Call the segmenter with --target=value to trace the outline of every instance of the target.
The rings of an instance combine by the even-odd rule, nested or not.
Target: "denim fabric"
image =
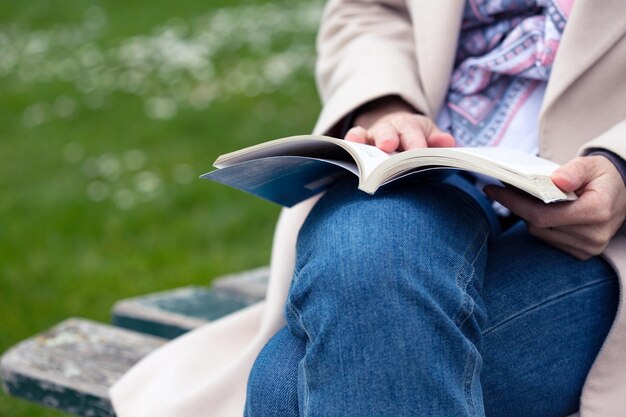
[[[267,366],[264,371],[251,373],[248,380],[248,385],[260,389],[259,395],[251,395],[247,397],[248,414],[270,417],[281,417],[298,416],[297,403],[297,367],[299,362],[305,354],[305,343],[295,338],[284,328],[272,338],[260,353],[256,360],[257,368]],[[251,410],[259,410],[254,412]]]
[[[331,189],[318,203],[301,229],[298,241],[296,270],[286,305],[287,327],[278,333],[261,352],[250,375],[245,416],[254,416],[417,416],[562,417],[576,410],[584,378],[608,331],[617,308],[618,283],[614,271],[600,258],[582,262],[529,236],[522,222],[500,234],[493,229],[493,215],[477,193],[472,196],[458,187],[440,183],[418,184],[366,196],[350,180]]]

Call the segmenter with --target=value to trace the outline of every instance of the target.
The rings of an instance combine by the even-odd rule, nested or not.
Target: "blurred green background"
[[[197,179],[221,153],[273,138],[310,132],[320,107],[313,80],[314,38],[321,10],[321,1],[185,0],[174,1],[30,0],[0,2],[0,351],[73,315],[108,322],[110,309],[115,300],[184,285],[206,285],[216,276],[267,264],[277,206],[220,185]],[[1,394],[0,416],[58,416],[63,415]]]

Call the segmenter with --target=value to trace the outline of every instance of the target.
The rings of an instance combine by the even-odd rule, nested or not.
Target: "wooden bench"
[[[109,388],[136,362],[171,338],[263,299],[267,284],[268,268],[261,268],[216,279],[211,288],[188,287],[120,301],[113,308],[113,326],[77,318],[69,319],[46,331],[23,341],[6,352],[0,360],[0,372],[4,390],[9,394],[46,406],[84,417],[106,417],[115,416],[108,395]]]

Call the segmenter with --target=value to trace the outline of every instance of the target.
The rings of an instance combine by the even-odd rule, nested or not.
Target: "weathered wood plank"
[[[248,298],[226,292],[200,287],[185,287],[177,289],[119,301],[113,308],[112,321],[114,325],[156,336],[171,339],[199,326],[250,305],[253,301]]]
[[[88,417],[109,417],[114,415],[108,395],[108,389],[116,381],[134,364],[146,355],[164,343],[163,339],[80,319],[69,319],[47,331],[22,342],[5,353],[0,360],[0,371],[4,389],[8,393],[45,406],[54,408],[76,415]]]
[[[115,325],[137,331],[169,339],[177,337],[186,332],[208,322],[212,321],[264,299],[268,276],[268,267],[258,269],[230,275],[216,279],[212,288],[204,287],[186,287],[132,298],[120,301],[113,306],[112,321]]]
[[[267,288],[269,276],[269,267],[265,266],[259,268],[228,275],[217,278],[213,283],[212,287],[217,290],[221,290],[246,297],[252,300],[257,301],[264,300]]]

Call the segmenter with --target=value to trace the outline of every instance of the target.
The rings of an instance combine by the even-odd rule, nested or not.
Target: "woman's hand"
[[[455,140],[451,135],[440,130],[430,118],[417,114],[413,108],[396,95],[377,100],[363,108],[355,120],[355,126],[346,133],[345,140],[354,142],[374,145],[386,152],[400,151],[426,147],[455,147]]]
[[[552,177],[553,182],[564,191],[577,193],[579,197],[576,201],[551,204],[547,205],[516,190],[494,186],[485,187],[486,194],[508,208],[526,221],[531,234],[564,251],[584,261],[603,252],[610,240],[619,230],[626,218],[626,187],[622,178],[612,162],[602,156],[587,156],[575,158],[557,170]]]

